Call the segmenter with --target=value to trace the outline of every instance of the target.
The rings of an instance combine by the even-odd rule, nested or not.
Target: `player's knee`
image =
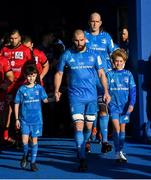
[[[84,115],[82,114],[74,114],[73,113],[72,118],[74,122],[79,121],[84,121]]]
[[[90,122],[94,122],[96,119],[96,115],[86,115],[85,118],[86,116],[86,121]]]

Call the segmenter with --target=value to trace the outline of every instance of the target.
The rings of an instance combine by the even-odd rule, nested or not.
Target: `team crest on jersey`
[[[89,56],[88,58],[90,62],[93,62],[94,61],[94,57],[93,56]]]
[[[23,59],[23,52],[15,52],[15,59]]]
[[[15,61],[11,61],[11,65],[12,67],[15,66]]]
[[[124,79],[124,82],[128,83],[129,81],[129,80],[126,76]]]
[[[106,44],[107,43],[105,38],[104,37],[101,41],[102,44]]]
[[[39,95],[39,91],[37,89],[35,92],[36,95]]]
[[[114,79],[111,79],[111,83],[114,83],[115,82]]]

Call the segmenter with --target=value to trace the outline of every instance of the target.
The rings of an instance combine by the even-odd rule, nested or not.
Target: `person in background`
[[[125,131],[126,124],[129,123],[130,115],[134,108],[134,106],[136,99],[136,86],[132,73],[129,71],[124,69],[126,61],[128,57],[124,49],[119,49],[115,51],[114,51],[111,57],[112,57],[113,62],[114,66],[114,69],[108,72],[107,75],[108,80],[109,92],[111,96],[111,100],[109,104],[109,113],[111,117],[113,125],[113,137],[116,156],[116,158],[115,156],[117,162],[127,162],[127,159],[123,152],[124,148],[125,136],[126,132]]]
[[[84,172],[87,168],[86,156],[85,151],[85,145],[90,137],[93,123],[96,118],[97,110],[97,96],[96,81],[96,77],[97,73],[101,80],[102,85],[104,89],[104,93],[103,100],[107,103],[111,100],[108,92],[107,80],[103,69],[102,68],[102,63],[101,58],[98,54],[86,47],[86,39],[82,30],[79,29],[74,31],[73,36],[73,47],[65,51],[60,58],[54,80],[55,92],[56,101],[59,101],[61,96],[60,88],[63,76],[64,69],[65,65],[68,69],[68,93],[70,108],[71,113],[74,127],[74,133],[75,141],[77,149],[77,156],[80,161],[79,170]]]
[[[8,134],[7,123],[8,114],[9,106],[9,98],[8,93],[9,89],[11,86],[14,80],[14,75],[9,62],[7,58],[6,58],[0,54],[0,130],[0,140],[3,145],[3,140],[7,140],[11,141],[11,139]],[[3,134],[4,132],[4,136]]]
[[[125,50],[128,55],[129,55],[129,40],[128,27],[127,26],[123,26],[121,32],[119,46],[120,48]]]
[[[41,82],[43,85],[43,79],[47,73],[49,69],[49,63],[47,58],[43,51],[40,50],[36,48],[34,48],[34,44],[32,40],[29,36],[23,36],[22,41],[22,42],[26,47],[30,48],[33,58],[35,61],[36,66],[40,75]]]
[[[105,32],[102,27],[102,21],[101,16],[99,13],[95,12],[91,14],[89,18],[89,30],[85,31],[86,43],[87,46],[95,51],[99,53],[99,54],[102,58],[103,66],[105,72],[107,72],[113,68],[112,66],[112,62],[111,61],[110,56],[117,47],[118,46],[115,46],[111,37],[109,34],[110,33]],[[97,132],[99,131],[99,139],[102,143],[101,151],[102,153],[106,153],[112,150],[112,145],[108,143],[108,126],[109,118],[107,105],[103,100],[103,90],[101,85],[97,79],[98,89],[98,104],[99,108],[98,117],[98,124],[97,122],[97,118],[96,121],[94,123],[92,133],[92,139],[95,137]],[[89,152],[90,152],[90,142],[87,142],[86,147],[86,151]]]
[[[23,169],[26,169],[28,166],[28,162],[29,150],[28,146],[29,142],[29,135],[32,139],[31,152],[31,162],[30,166],[32,171],[37,171],[38,169],[36,165],[36,160],[38,148],[38,137],[42,135],[42,125],[43,123],[42,118],[42,114],[41,101],[45,102],[43,103],[48,103],[47,95],[43,87],[39,84],[40,82],[39,74],[35,65],[31,64],[27,65],[24,73],[26,78],[26,83],[19,88],[16,95],[15,100],[15,112],[16,128],[19,129],[21,128],[22,139],[23,145],[23,151],[24,153],[20,164]]]
[[[128,58],[125,65],[125,69],[131,70],[132,68],[132,66],[130,62],[129,55],[129,36],[128,27],[127,26],[123,26],[121,30],[120,36],[119,47],[124,50],[125,50],[126,54],[127,52]]]
[[[16,92],[20,85],[22,85],[24,81],[23,72],[24,66],[26,62],[32,60],[31,52],[30,49],[25,46],[21,43],[21,37],[20,33],[18,29],[13,29],[9,34],[9,44],[8,44],[1,49],[1,54],[8,59],[11,66],[11,68],[14,74],[14,80],[12,86],[11,84],[11,89],[9,89],[9,94],[10,94],[12,98],[11,99],[9,108],[8,117],[6,125],[6,131],[4,131],[4,138],[9,140],[9,138],[5,137],[6,134],[8,134],[12,136],[17,136],[16,139],[19,139],[18,138],[18,133],[16,134],[14,126],[14,118],[10,118],[12,117],[13,108],[14,102],[13,104],[13,99],[15,96]],[[17,147],[19,141],[17,140],[16,143]]]

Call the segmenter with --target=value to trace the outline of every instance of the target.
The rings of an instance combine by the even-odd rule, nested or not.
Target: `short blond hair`
[[[114,60],[115,60],[117,56],[122,57],[125,62],[127,61],[128,57],[128,56],[125,50],[123,49],[118,49],[114,51],[111,56],[112,61],[114,62]]]

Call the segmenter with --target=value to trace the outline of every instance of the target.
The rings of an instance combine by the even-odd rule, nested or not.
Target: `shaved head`
[[[101,17],[101,15],[99,13],[95,12],[91,14],[89,20],[90,32],[94,35],[98,35],[100,32],[100,28],[102,24]]]
[[[86,39],[84,33],[84,31],[80,29],[78,29],[74,31],[73,36],[73,41],[75,48],[77,51],[81,51],[85,50],[86,44]]]
[[[89,19],[90,21],[94,18],[96,18],[101,21],[101,15],[99,13],[95,12],[91,14]]]
[[[80,29],[78,29],[74,31],[73,35],[73,39],[74,39],[78,36],[83,35],[84,37],[84,31]]]

